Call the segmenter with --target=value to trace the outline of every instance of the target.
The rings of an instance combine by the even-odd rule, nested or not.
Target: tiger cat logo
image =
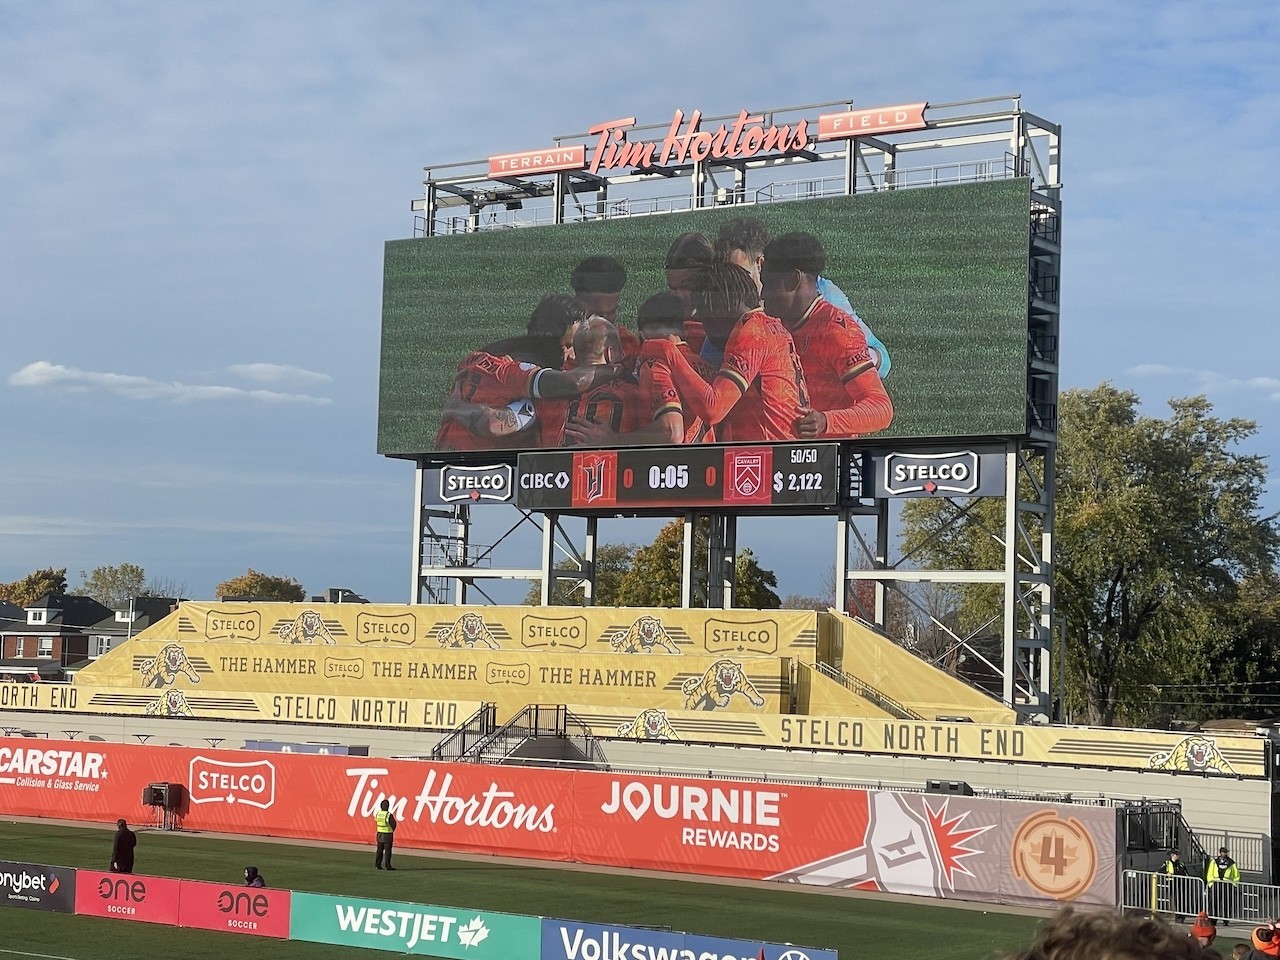
[[[665,710],[654,708],[646,708],[633,720],[620,724],[616,729],[616,735],[626,738],[641,740],[673,740],[678,738]]]
[[[711,710],[728,707],[733,696],[739,694],[746,698],[754,707],[764,707],[765,701],[754,686],[739,663],[728,659],[717,660],[700,678],[690,678],[681,685],[681,691],[686,699],[686,709],[699,710]]]
[[[439,645],[445,648],[474,648],[481,643],[491,649],[499,649],[500,646],[481,616],[473,611],[462,615],[450,628],[439,635]]]
[[[144,711],[146,715],[169,717],[193,717],[194,715],[181,690],[175,689],[165,690],[160,698],[148,704]]]
[[[278,632],[281,642],[295,644],[314,644],[318,640],[328,645],[335,645],[337,642],[325,625],[319,613],[312,610],[305,610],[294,621],[279,628]]]
[[[183,674],[193,683],[200,683],[200,677],[195,668],[189,660],[183,647],[174,642],[163,647],[156,656],[143,660],[139,667],[142,684],[144,688],[161,688],[172,684],[179,674]]]
[[[616,635],[609,640],[612,650],[618,653],[653,653],[659,650],[672,654],[681,654],[680,650],[668,633],[660,620],[653,616],[641,616],[632,623],[625,633]]]
[[[1147,767],[1151,769],[1203,773],[1211,772],[1223,774],[1235,774],[1229,762],[1222,756],[1214,740],[1201,736],[1191,735],[1184,738],[1170,750],[1158,752],[1149,757]]]

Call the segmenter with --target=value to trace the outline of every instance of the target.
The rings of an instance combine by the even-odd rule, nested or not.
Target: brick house
[[[17,616],[0,620],[0,675],[9,680],[63,680],[66,666],[89,659],[90,653],[90,632],[94,625],[113,615],[113,611],[92,598],[66,595],[47,595],[25,609],[25,623]]]

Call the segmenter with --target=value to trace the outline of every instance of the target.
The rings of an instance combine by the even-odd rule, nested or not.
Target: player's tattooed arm
[[[476,436],[495,438],[512,434],[523,428],[515,411],[508,406],[498,407],[468,403],[451,396],[446,402],[443,417],[460,423]]]
[[[543,370],[537,381],[537,395],[544,398],[562,398],[580,395],[595,386],[624,376],[627,371],[626,365],[619,363],[580,366],[566,371]]]

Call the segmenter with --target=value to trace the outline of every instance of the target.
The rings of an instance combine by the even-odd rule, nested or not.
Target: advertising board
[[[504,429],[523,428],[494,440],[480,435],[475,410],[528,400],[533,374],[471,357],[487,345],[521,335],[546,295],[568,293],[572,271],[586,258],[608,256],[620,261],[627,277],[618,297],[617,322],[626,332],[622,352],[632,363],[641,348],[634,334],[638,308],[649,296],[667,290],[666,255],[675,238],[689,231],[714,239],[721,227],[744,212],[735,207],[666,215],[391,241],[385,251],[378,451],[385,455],[453,460],[565,446],[565,421],[620,427],[648,424],[658,408],[625,378],[572,401],[534,400],[503,416]],[[993,182],[754,206],[747,211],[774,237],[801,230],[818,238],[825,250],[823,277],[838,286],[891,358],[891,373],[882,381],[892,403],[892,419],[876,438],[1025,435],[1029,182],[1018,178]],[[798,351],[807,381],[819,382],[821,337]],[[798,439],[744,430],[726,434],[735,443]],[[614,431],[587,444],[608,447],[634,444]],[[559,367],[558,348],[540,359],[516,359],[536,367]],[[445,492],[481,498],[487,489],[459,487]],[[815,439],[835,441],[854,434],[826,432]],[[443,419],[449,396],[472,409],[451,405],[448,420]],[[697,343],[697,326],[688,326],[690,343]],[[680,409],[691,404],[687,385]],[[713,370],[722,362],[706,352]]]
[[[109,822],[139,809],[140,785],[157,779],[186,783],[191,804],[179,812],[185,829],[369,843],[372,814],[385,797],[398,820],[397,845],[847,888],[1030,905],[1064,900],[1108,905],[1113,901],[1117,835],[1114,808],[813,786],[296,754],[259,754],[96,743],[104,778],[95,792],[0,785],[0,806],[13,814]],[[89,872],[77,882],[76,903],[110,916],[175,923],[177,895],[151,879]],[[387,905],[351,903],[337,931],[383,939]],[[86,748],[77,742],[41,742],[43,748],[67,755]],[[426,919],[408,918],[402,932],[422,935]],[[104,899],[97,884],[106,879],[113,885]],[[136,913],[111,912],[112,904]]]
[[[783,944],[703,936],[673,931],[588,923],[548,918],[542,921],[541,960],[662,960],[666,958],[696,958],[700,960],[838,960],[837,951]]]
[[[179,908],[177,922],[180,926],[248,935],[288,939],[290,931],[291,892],[287,890],[264,888],[247,888],[243,886],[182,880],[180,884]]]
[[[0,906],[6,906],[65,913],[75,913],[76,895],[76,872],[70,868],[4,860],[0,860]]]
[[[507,960],[517,957],[538,957],[541,937],[541,920],[535,917],[414,904],[294,892],[289,939],[419,955],[474,960]]]
[[[180,881],[173,878],[157,877],[94,871],[81,869],[77,871],[75,910],[77,914],[150,923],[177,925],[179,920]]]

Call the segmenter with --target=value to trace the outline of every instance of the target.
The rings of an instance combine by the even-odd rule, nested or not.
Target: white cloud
[[[1240,392],[1262,392],[1268,400],[1280,401],[1280,379],[1262,376],[1252,377],[1234,377],[1209,369],[1198,369],[1160,364],[1142,364],[1127,368],[1126,373],[1136,377],[1178,377],[1194,389],[1205,393]]]
[[[15,387],[62,389],[74,392],[100,390],[132,400],[184,403],[200,401],[245,400],[268,403],[294,403],[324,405],[331,403],[330,399],[306,394],[290,393],[261,389],[251,389],[215,384],[190,384],[177,381],[161,381],[142,376],[107,372],[88,371],[43,361],[32,362],[9,376],[8,384]]]
[[[233,364],[226,368],[229,373],[258,383],[284,385],[308,385],[330,383],[332,379],[331,375],[291,365],[256,362],[257,363]]]

